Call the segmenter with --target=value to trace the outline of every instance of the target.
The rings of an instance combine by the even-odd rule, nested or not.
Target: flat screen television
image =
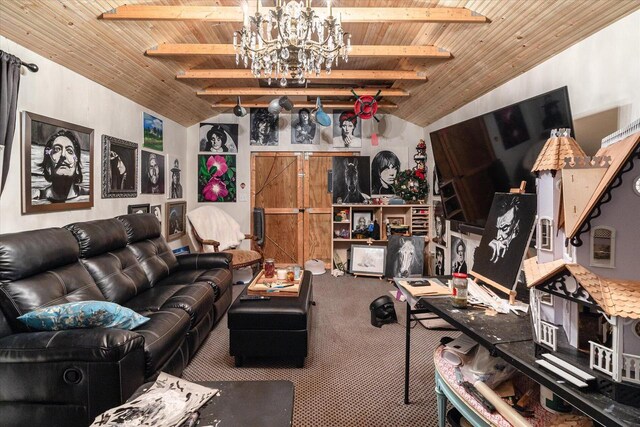
[[[526,192],[535,192],[535,177],[531,172],[534,162],[548,138],[552,129],[573,127],[567,86],[554,90],[430,133],[440,192],[446,218],[478,227],[484,227],[495,192],[507,192],[512,188],[518,188],[522,180],[526,181]]]

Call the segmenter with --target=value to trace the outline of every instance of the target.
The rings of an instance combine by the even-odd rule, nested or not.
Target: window
[[[540,250],[553,251],[553,238],[552,219],[543,217],[539,221],[538,227],[539,237],[539,244],[538,249]]]
[[[600,226],[602,227],[595,227],[591,233],[591,259],[590,265],[600,267],[611,268],[615,268],[615,230],[610,227]]]
[[[549,294],[545,292],[542,292],[540,296],[540,302],[545,305],[552,306],[554,305],[553,295]]]

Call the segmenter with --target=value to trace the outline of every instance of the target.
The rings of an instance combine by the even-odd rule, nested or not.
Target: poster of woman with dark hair
[[[272,114],[265,108],[252,108],[250,111],[250,145],[263,146],[274,146],[279,144],[278,128],[279,120],[279,116]]]
[[[377,153],[374,157],[371,164],[371,193],[375,195],[382,194],[395,194],[393,186],[397,175],[401,168],[400,160],[397,155],[390,151],[386,150]]]
[[[208,123],[200,123],[199,134],[199,150],[202,152],[212,152],[221,153],[225,152],[234,153],[238,152],[237,144],[238,138],[238,124]]]
[[[317,132],[316,124],[310,121],[310,111],[306,108],[302,108],[296,113],[292,113],[291,134],[291,144],[319,144],[319,138],[320,132]]]

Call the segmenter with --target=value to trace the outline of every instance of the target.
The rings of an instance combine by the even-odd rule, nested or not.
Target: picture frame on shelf
[[[138,154],[138,144],[106,135],[102,135],[103,162],[102,165],[102,198],[133,198],[137,197]]]
[[[362,245],[351,245],[351,252],[350,273],[356,275],[361,275],[384,276],[387,249],[386,246]]]
[[[146,204],[136,204],[128,205],[127,212],[129,214],[133,214],[150,213],[150,204],[148,203]]]
[[[387,218],[391,226],[400,226],[405,225],[405,222],[406,220],[404,216],[388,216]]]
[[[23,115],[24,135],[22,147],[23,169],[23,203],[22,210],[24,214],[53,212],[92,208],[94,204],[93,197],[93,165],[94,130],[89,128],[25,111]]]
[[[186,234],[186,201],[178,201],[176,202],[167,202],[165,209],[166,220],[165,223],[166,231],[165,233],[167,241],[175,240]]]
[[[352,214],[352,227],[354,231],[366,231],[371,223],[373,223],[373,211],[353,211]]]

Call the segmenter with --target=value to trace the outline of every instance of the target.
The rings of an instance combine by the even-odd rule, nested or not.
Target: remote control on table
[[[270,300],[270,296],[254,295],[244,295],[240,297],[240,301],[263,301]]]

